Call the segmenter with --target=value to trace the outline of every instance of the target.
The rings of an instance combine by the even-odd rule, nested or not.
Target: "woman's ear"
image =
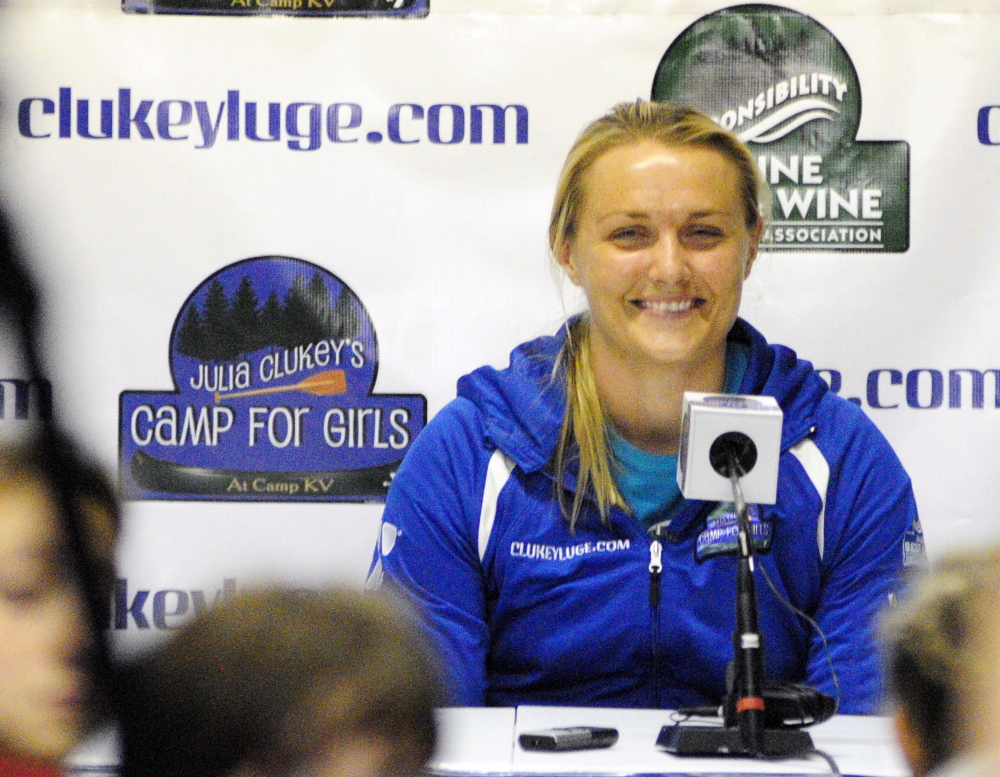
[[[748,278],[758,253],[760,242],[762,238],[764,230],[764,222],[763,218],[758,218],[757,223],[750,230],[750,242],[747,260],[744,271],[744,281]]]
[[[558,249],[556,259],[574,285],[580,286],[580,279],[577,265],[573,257],[571,244],[569,240],[563,240]]]

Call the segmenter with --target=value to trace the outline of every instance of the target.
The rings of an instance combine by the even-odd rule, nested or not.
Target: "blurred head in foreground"
[[[137,667],[131,697],[137,709],[125,709],[123,777],[222,777],[378,777],[416,774],[432,754],[435,743],[434,707],[440,702],[438,678],[422,639],[391,602],[377,595],[344,590],[321,592],[274,589],[241,592],[183,627],[164,648]]]
[[[1000,753],[1000,620],[995,616],[1000,587],[1000,546],[984,550],[968,551],[948,556],[915,582],[902,606],[888,612],[882,624],[890,694],[895,705],[894,715],[900,744],[917,777],[939,768],[957,757],[981,757],[988,760]]]
[[[65,520],[53,484],[51,467],[58,465],[68,482],[81,540],[98,584],[96,594],[106,608],[112,580],[112,551],[118,518],[113,491],[104,476],[81,462],[72,452],[63,451],[58,462],[47,460],[38,447],[0,448],[0,755],[53,764],[62,759],[79,741],[96,712],[93,671],[94,645],[78,564],[72,554]]]

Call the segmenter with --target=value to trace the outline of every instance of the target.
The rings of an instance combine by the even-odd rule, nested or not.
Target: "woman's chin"
[[[78,745],[84,736],[89,718],[87,706],[81,698],[68,697],[48,705],[44,711],[40,710],[38,718],[30,727],[26,726],[17,748],[39,760],[54,763],[62,761],[69,752]]]

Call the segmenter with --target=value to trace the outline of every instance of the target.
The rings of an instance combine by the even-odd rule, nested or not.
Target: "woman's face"
[[[726,336],[736,317],[744,281],[755,257],[763,225],[747,226],[738,172],[734,164],[718,151],[697,147],[669,147],[655,141],[642,141],[609,150],[594,163],[583,179],[583,196],[573,238],[561,247],[559,258],[573,282],[584,290],[591,310],[591,337],[595,355],[610,356],[625,365],[693,365],[704,359],[724,357]]]
[[[56,761],[78,742],[85,726],[88,679],[81,660],[86,641],[87,626],[82,613],[83,601],[67,570],[63,544],[60,539],[55,507],[43,484],[31,479],[0,486],[0,750],[7,749],[42,760]]]

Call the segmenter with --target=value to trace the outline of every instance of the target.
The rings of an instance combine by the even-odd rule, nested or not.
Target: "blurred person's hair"
[[[906,729],[900,736],[904,740],[911,735],[915,741],[900,742],[911,761],[915,746],[917,763],[912,764],[918,775],[930,771],[955,756],[977,750],[984,744],[980,735],[983,723],[1000,715],[1000,705],[996,705],[996,666],[1000,658],[1000,624],[995,623],[997,598],[1000,593],[1000,545],[984,549],[968,550],[948,555],[912,582],[901,604],[887,611],[880,626],[885,655],[888,692]]]
[[[58,415],[40,406],[37,419],[25,435],[4,436],[0,443],[0,478],[9,484],[37,482],[42,485],[55,510],[56,540],[59,546],[61,572],[82,594],[82,611],[86,632],[80,642],[85,645],[90,697],[114,704],[115,695],[106,632],[113,579],[113,546],[118,532],[119,514],[115,490],[100,469],[89,462],[58,424]],[[40,322],[43,303],[30,270],[19,253],[18,233],[5,213],[0,210],[0,342],[15,374],[0,374],[0,378],[22,379],[39,390],[48,385],[45,374]],[[114,713],[113,707],[106,707],[98,711]]]
[[[77,495],[94,488],[92,495],[113,514],[115,522],[118,515],[117,500],[111,486],[95,485],[101,478],[98,470],[85,462],[72,441],[62,430],[56,413],[42,413],[37,434],[30,445],[37,451],[38,470],[44,473],[60,515],[61,526],[68,548],[67,564],[84,592],[94,652],[98,684],[111,688],[112,683],[108,645],[105,630],[108,604],[107,569],[89,550]],[[43,300],[31,272],[20,254],[18,231],[6,213],[0,209],[0,340],[14,348],[23,364],[25,379],[37,385],[46,383],[46,373],[41,342],[41,315]]]
[[[271,588],[241,592],[187,623],[165,646],[135,667],[124,717],[123,777],[216,777],[228,774],[286,775],[356,740],[384,748],[395,775],[416,774],[431,756],[436,740],[434,709],[442,700],[437,672],[423,638],[412,621],[384,596],[347,590],[314,591]]]

